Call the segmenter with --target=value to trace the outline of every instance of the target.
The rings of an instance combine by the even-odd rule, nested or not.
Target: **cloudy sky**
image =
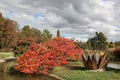
[[[41,30],[46,29],[51,30],[49,31],[55,35],[56,35],[56,30],[59,29],[62,35],[62,36],[70,38],[72,38],[84,41],[91,37],[93,37],[95,32],[104,32],[108,39],[112,41],[115,41],[120,40],[120,0],[0,0],[0,11],[4,16],[4,17],[12,19],[18,22],[20,28],[27,24],[33,27],[37,28]]]

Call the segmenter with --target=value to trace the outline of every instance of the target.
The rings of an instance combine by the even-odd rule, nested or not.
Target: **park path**
[[[120,64],[110,63],[108,63],[107,67],[118,69],[120,69]]]

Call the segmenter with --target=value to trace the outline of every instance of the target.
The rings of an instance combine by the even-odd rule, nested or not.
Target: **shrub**
[[[53,68],[57,66],[64,65],[68,62],[67,61],[66,58],[68,57],[76,59],[80,59],[82,55],[83,51],[83,50],[76,47],[73,41],[68,39],[62,38],[58,37],[60,38],[54,38],[42,44],[35,44],[31,46],[29,51],[25,52],[22,56],[17,59],[18,65],[17,63],[16,69],[21,72],[28,74],[35,74],[33,73],[40,74],[46,74],[50,73]]]
[[[113,52],[114,60],[116,61],[120,61],[120,48],[116,48]]]

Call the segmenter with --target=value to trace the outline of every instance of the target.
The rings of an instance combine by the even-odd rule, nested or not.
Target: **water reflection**
[[[6,73],[7,68],[14,65],[15,63],[15,61],[11,61],[11,62],[0,63],[0,80],[58,80],[58,79],[48,76],[42,76],[44,75],[37,76],[33,76],[29,75],[25,76],[24,74],[24,76],[17,74],[11,75],[3,72],[5,71]]]
[[[42,76],[44,75],[38,76],[29,76],[31,75],[27,76],[22,76],[15,74],[17,75],[11,75],[6,73],[0,72],[0,80],[58,80],[54,78],[49,76]]]

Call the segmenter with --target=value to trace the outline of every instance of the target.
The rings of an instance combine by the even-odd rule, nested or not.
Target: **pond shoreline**
[[[53,74],[48,74],[48,76],[55,78],[59,80],[66,80]]]
[[[8,65],[8,64],[11,64],[11,62],[13,62],[13,60],[15,60],[14,58],[11,58],[11,59],[10,58],[5,60],[5,59],[0,59],[0,64],[2,64],[1,66],[3,66],[2,68],[0,68],[1,70],[0,71],[1,74],[7,74],[7,71],[6,71],[6,65],[4,63],[6,63]],[[44,75],[54,79],[54,80],[66,80],[62,78],[53,74]],[[10,61],[9,60],[10,59]],[[4,67],[4,68],[3,67]],[[8,75],[9,75],[9,74]],[[6,80],[6,79],[5,80]]]

